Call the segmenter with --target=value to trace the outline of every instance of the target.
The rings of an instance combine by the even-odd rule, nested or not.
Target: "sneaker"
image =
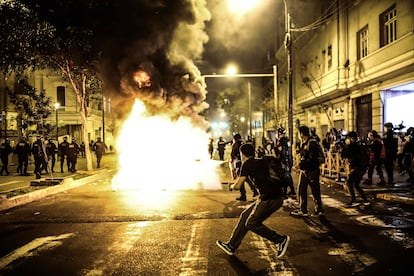
[[[356,207],[360,205],[361,205],[361,203],[353,201],[352,201],[348,203],[347,203],[345,207],[349,208]]]
[[[246,197],[241,196],[241,197],[236,198],[236,200],[242,201],[246,201],[247,200]]]
[[[317,211],[310,216],[314,217],[325,216],[325,213],[322,211]]]
[[[227,243],[217,240],[216,243],[216,245],[220,248],[227,254],[231,256],[234,255],[235,249],[234,249]]]
[[[371,204],[368,200],[364,200],[366,201],[363,201],[363,205],[368,206],[372,205]]]
[[[294,216],[304,217],[308,217],[308,213],[307,212],[305,213],[301,210],[295,210],[297,211],[292,211],[290,214]]]
[[[282,242],[278,243],[277,246],[277,256],[278,258],[284,256],[284,255],[286,252],[290,239],[290,237],[289,236],[285,236]]]

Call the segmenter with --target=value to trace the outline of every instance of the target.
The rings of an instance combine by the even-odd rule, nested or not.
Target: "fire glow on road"
[[[216,171],[217,162],[210,160],[207,149],[209,135],[202,129],[194,126],[189,118],[182,117],[175,121],[167,116],[149,116],[143,103],[137,99],[134,104],[131,113],[123,125],[117,140],[118,163],[119,165],[118,174],[112,179],[113,189],[164,190],[191,190],[202,189],[217,190],[221,189],[221,184]]]

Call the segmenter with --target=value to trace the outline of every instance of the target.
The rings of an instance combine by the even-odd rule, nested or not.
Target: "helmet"
[[[282,127],[279,127],[277,131],[278,131],[279,134],[285,134],[286,133],[286,129]]]

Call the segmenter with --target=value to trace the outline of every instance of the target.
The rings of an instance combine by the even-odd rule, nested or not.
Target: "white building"
[[[314,23],[300,30],[298,25],[292,26],[293,112],[293,138],[297,141],[296,126],[305,125],[316,129],[317,134],[322,137],[333,127],[337,129],[356,130],[363,138],[371,128],[382,134],[384,123],[390,121],[396,126],[403,121],[406,128],[414,125],[414,117],[409,110],[414,104],[414,1],[406,0],[340,0],[336,1],[288,1],[288,10],[294,22],[299,22],[295,18],[298,9],[308,11],[308,24]],[[265,121],[265,128],[272,129],[277,125],[288,126],[287,50],[282,46],[276,53],[278,72],[277,98],[278,102],[276,110],[278,121]]]

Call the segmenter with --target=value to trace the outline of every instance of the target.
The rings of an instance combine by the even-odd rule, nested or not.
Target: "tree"
[[[100,52],[95,50],[94,46],[95,42],[92,27],[93,23],[86,16],[72,17],[67,14],[88,10],[89,4],[88,1],[49,1],[45,3],[35,3],[35,1],[20,1],[4,2],[0,4],[0,13],[5,16],[1,21],[0,52],[1,62],[0,66],[3,73],[20,72],[28,68],[53,70],[61,75],[62,79],[70,84],[80,107],[83,137],[83,141],[88,141],[88,111],[87,107],[89,99],[96,93],[101,92],[101,82],[98,75],[98,66],[100,59]],[[87,166],[87,170],[92,170],[92,160],[89,148],[89,143],[85,143]]]
[[[31,126],[35,125],[36,127],[35,133],[42,134],[50,133],[52,126],[49,124],[45,124],[44,120],[50,116],[52,112],[51,99],[45,95],[45,91],[37,91],[31,86],[28,83],[26,79],[20,79],[15,86],[15,90],[13,91],[6,89],[9,95],[11,103],[13,103],[18,114],[17,120],[19,135],[20,137],[29,133],[26,129]]]

